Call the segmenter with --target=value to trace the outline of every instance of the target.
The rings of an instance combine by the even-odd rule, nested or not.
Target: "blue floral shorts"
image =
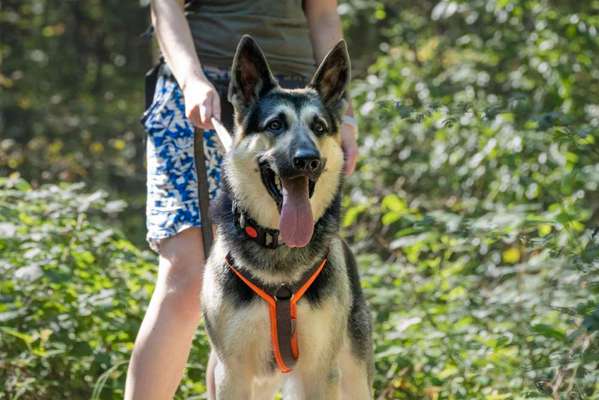
[[[188,228],[202,226],[197,190],[198,184],[198,177],[196,173],[194,153],[194,127],[186,117],[183,93],[167,67],[163,64],[159,73],[152,103],[142,117],[142,123],[147,133],[147,198],[146,209],[147,239],[152,249],[158,251],[158,245],[161,239],[168,238]],[[215,130],[206,130],[203,134],[209,192],[211,200],[217,196],[221,179],[221,167],[223,156],[217,144]]]

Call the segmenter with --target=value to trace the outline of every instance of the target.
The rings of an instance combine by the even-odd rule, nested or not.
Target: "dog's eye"
[[[283,127],[283,125],[281,121],[277,119],[275,119],[273,120],[267,124],[266,129],[272,132],[276,132],[274,133],[281,131]]]
[[[326,126],[321,122],[320,121],[316,121],[314,124],[313,128],[316,133],[319,134],[324,134],[326,131]]]

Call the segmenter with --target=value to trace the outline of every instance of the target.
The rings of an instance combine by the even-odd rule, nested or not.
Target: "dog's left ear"
[[[232,103],[236,110],[245,111],[262,96],[263,96],[278,85],[270,70],[265,57],[262,51],[254,39],[248,35],[244,35],[239,42],[232,64],[231,77],[228,94],[228,99]]]
[[[347,104],[347,91],[350,78],[350,61],[345,40],[341,40],[335,46],[325,57],[317,70],[308,86],[317,90],[326,106],[329,107],[340,116]]]

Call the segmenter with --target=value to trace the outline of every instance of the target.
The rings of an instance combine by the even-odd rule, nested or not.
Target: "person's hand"
[[[215,88],[209,80],[203,76],[194,76],[186,80],[182,88],[185,102],[185,112],[187,117],[195,127],[206,129],[214,129],[211,120],[212,117],[220,121],[221,115],[220,97]]]
[[[358,148],[356,139],[357,135],[357,129],[354,125],[346,123],[342,123],[340,130],[342,142],[342,146],[344,153],[345,158],[344,169],[345,174],[349,176],[354,172],[356,165],[358,153]]]

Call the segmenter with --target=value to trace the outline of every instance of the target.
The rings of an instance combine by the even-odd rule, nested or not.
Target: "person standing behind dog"
[[[193,148],[195,127],[202,128],[210,197],[214,198],[218,191],[222,158],[211,119],[221,120],[227,128],[232,129],[232,108],[226,99],[230,67],[237,43],[243,34],[251,34],[263,49],[280,84],[289,88],[305,86],[325,54],[343,37],[335,0],[151,0],[152,23],[165,63],[160,65],[153,100],[141,119],[148,134],[147,149],[147,212],[148,242],[159,254],[159,268],[156,286],[136,339],[127,375],[125,399],[169,399],[173,397],[183,374],[194,334],[200,319],[200,295],[205,257],[201,232],[202,224],[197,195],[198,179],[206,179],[196,175]],[[353,173],[357,155],[356,128],[351,105],[340,129],[346,161],[345,174]]]

